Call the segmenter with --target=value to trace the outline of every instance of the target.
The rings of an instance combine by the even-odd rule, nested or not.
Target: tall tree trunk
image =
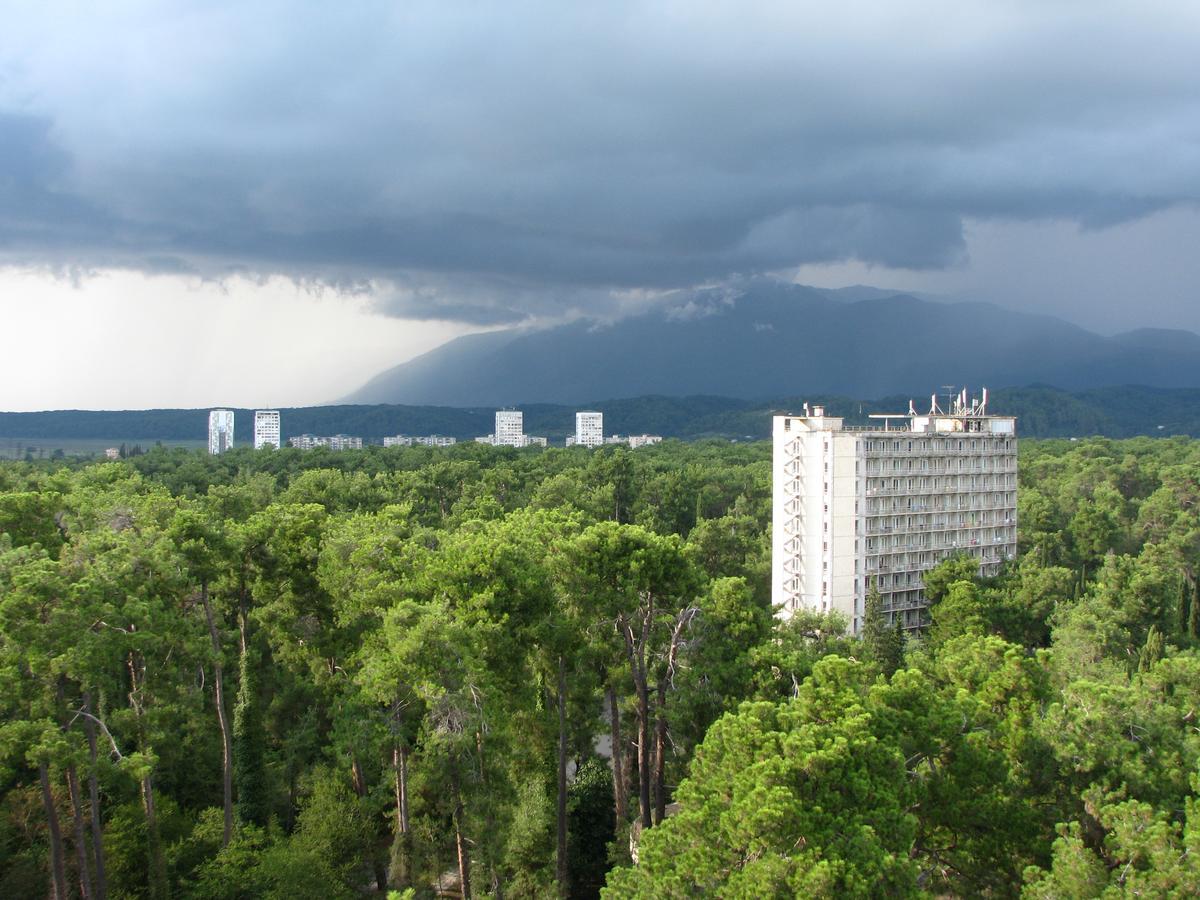
[[[80,785],[74,765],[70,763],[66,769],[66,777],[73,813],[73,833],[77,862],[81,900],[91,900],[93,893],[88,861],[88,855],[83,817],[83,806]]]
[[[644,675],[636,679],[638,711],[638,746],[639,802],[643,830],[652,826],[651,799],[650,795],[651,771],[649,724],[649,703],[648,688]]]
[[[210,640],[214,656],[214,693],[217,716],[222,737],[223,751],[223,800],[224,822],[222,847],[227,846],[232,838],[234,814],[233,804],[232,735],[225,707],[224,692],[222,648],[209,596],[207,583],[201,585],[201,596],[210,636]]]
[[[90,900],[92,894],[83,818],[83,807],[79,782],[74,764],[69,762],[65,768],[65,774],[72,811],[73,842],[75,846],[80,895],[85,900]],[[60,674],[56,686],[57,705],[60,727],[65,734],[69,726],[65,697],[66,677]]]
[[[50,841],[50,855],[53,897],[57,900],[67,900],[68,895],[62,837],[58,816],[53,797],[47,762],[39,761],[39,775],[41,786],[42,798],[48,826]]]
[[[95,900],[106,900],[107,888],[103,840],[103,830],[101,821],[97,769],[98,757],[95,722],[85,715],[84,727],[89,747],[90,764],[88,778],[89,800],[95,879]],[[83,696],[83,709],[89,716],[93,713],[90,692],[84,691]]]
[[[557,783],[557,848],[556,871],[560,896],[566,898],[569,894],[567,807],[567,748],[568,742],[566,708],[566,681],[565,658],[561,653],[558,662],[558,760]]]
[[[157,819],[152,771],[147,771],[141,780],[141,792],[148,833],[148,874],[149,896],[154,900],[167,897],[168,890],[165,861]],[[151,757],[151,749],[148,744],[144,720],[145,661],[140,651],[129,651],[127,665],[130,677],[130,705],[135,715],[135,724],[138,750]]]
[[[655,725],[655,744],[653,768],[654,816],[655,825],[660,824],[665,815],[666,802],[664,777],[665,767],[665,750],[667,731],[666,708],[666,680],[665,676],[658,680]]]
[[[614,807],[618,828],[627,821],[628,791],[623,763],[624,757],[624,749],[622,738],[620,716],[615,689],[610,681],[607,687],[607,696],[610,714]]]
[[[452,762],[452,786],[454,794],[455,804],[453,818],[461,894],[464,900],[468,900],[471,896],[470,879],[470,862],[465,843],[465,839],[462,828],[462,822],[464,811],[457,771]]]
[[[367,789],[364,772],[356,754],[352,754],[351,761],[352,784],[357,797],[362,800],[367,796]],[[383,862],[377,853],[371,852],[371,860],[378,891],[383,894],[387,894],[387,873]]]
[[[149,874],[150,896],[154,898],[165,898],[169,894],[161,836],[157,819],[153,781],[151,773],[147,773],[142,780],[141,789],[149,836]]]
[[[396,782],[397,818],[397,827],[399,832],[408,833],[410,829],[408,801],[407,770],[407,760],[408,750],[407,745],[402,742],[394,746],[394,760]]]
[[[400,741],[396,741],[393,746],[393,765],[395,800],[395,833],[393,842],[389,880],[391,886],[400,889],[408,886],[410,846],[409,835],[410,826],[408,804],[407,767],[407,746]]]
[[[640,638],[635,638],[631,622],[623,615],[618,619],[617,626],[624,639],[637,699],[639,803],[643,829],[651,827],[649,718],[649,702],[645,652],[654,613],[653,597],[647,599],[648,606],[640,626]]]

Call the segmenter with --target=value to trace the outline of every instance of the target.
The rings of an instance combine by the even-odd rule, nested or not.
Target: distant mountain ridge
[[[704,394],[749,399],[819,393],[873,397],[904,393],[923,395],[947,383],[1001,387],[1043,383],[1074,391],[1121,383],[1173,388],[1200,386],[1200,336],[1186,331],[1143,329],[1106,338],[1054,317],[1015,312],[989,303],[938,301],[861,286],[828,290],[755,279],[734,295],[726,288],[688,292],[661,308],[609,324],[579,321],[542,330],[495,332],[465,336],[383,373],[346,398],[346,402],[472,406],[523,403],[582,403],[597,397]]]

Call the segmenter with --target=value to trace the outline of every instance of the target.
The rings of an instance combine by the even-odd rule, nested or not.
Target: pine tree
[[[268,818],[268,809],[265,766],[263,756],[263,743],[265,739],[262,724],[261,701],[258,697],[255,652],[249,648],[241,656],[239,690],[234,712],[233,729],[233,776],[237,797],[237,814],[241,822],[265,826]]]
[[[884,674],[889,677],[903,664],[904,638],[897,626],[888,624],[884,611],[882,597],[874,582],[869,590],[865,601],[863,622],[861,635],[866,657],[876,664]]]
[[[1140,672],[1147,672],[1162,658],[1164,647],[1163,637],[1157,626],[1152,625],[1148,631],[1145,643],[1139,652],[1138,668]]]
[[[1200,579],[1198,579],[1195,585],[1191,599],[1187,630],[1189,635],[1193,638],[1200,638]]]

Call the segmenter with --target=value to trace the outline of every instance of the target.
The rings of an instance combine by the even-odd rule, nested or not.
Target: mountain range
[[[377,376],[342,402],[468,406],[544,403],[587,403],[610,397],[713,395],[749,399],[816,394],[874,397],[903,394],[926,396],[944,384],[987,385],[994,388],[1042,383],[1073,391],[1127,383],[1163,388],[1200,386],[1200,336],[1188,331],[1144,329],[1106,337],[1054,317],[1018,312],[989,303],[945,301],[866,287],[829,290],[757,279],[737,288],[704,289],[678,294],[650,311],[611,322],[581,320],[542,329],[516,329],[463,336]]]

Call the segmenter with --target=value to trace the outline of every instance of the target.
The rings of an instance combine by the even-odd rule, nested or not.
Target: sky
[[[381,370],[472,330],[626,315],[677,293],[763,275],[828,287],[865,283],[1055,314],[1106,334],[1137,327],[1200,328],[1200,5],[1188,0],[949,0],[735,3],[387,2],[9,3],[0,12],[0,410],[319,404],[340,398]]]

